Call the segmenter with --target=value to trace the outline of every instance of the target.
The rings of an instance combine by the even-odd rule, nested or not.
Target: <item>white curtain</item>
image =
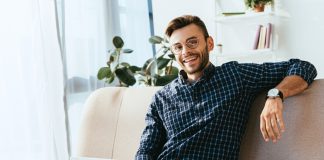
[[[77,143],[78,133],[83,105],[86,99],[92,91],[98,88],[106,86],[103,81],[97,81],[97,73],[100,68],[106,65],[109,49],[113,49],[112,38],[115,36],[121,36],[124,40],[126,48],[134,49],[133,53],[121,56],[121,60],[141,67],[148,58],[153,56],[152,49],[148,39],[150,35],[149,17],[147,0],[59,0],[58,2],[63,13],[61,18],[62,28],[62,37],[65,47],[65,58],[67,77],[67,93],[66,91],[68,110],[70,131],[71,147],[71,154],[74,155]]]
[[[148,40],[150,36],[149,15],[148,4],[147,0],[119,0],[119,4],[118,9],[120,29],[119,35],[124,39],[126,48],[129,48],[134,50],[133,54],[123,56],[121,57],[125,62],[129,62],[130,64],[135,65],[142,67],[144,63],[147,59],[152,58],[153,53],[151,45]]]
[[[108,58],[108,50],[113,49],[112,38],[115,36],[121,36],[125,43],[124,47],[135,50],[130,54],[121,55],[121,60],[141,67],[148,58],[152,57],[152,49],[148,40],[150,36],[150,32],[148,8],[147,0],[59,0],[61,7],[64,7],[64,11],[62,25],[64,34],[62,38],[64,39],[66,61],[66,65],[68,84],[68,94],[80,93],[94,90],[103,86],[103,82],[98,82],[96,76],[98,71],[101,67],[105,66]]]
[[[63,97],[63,79],[61,55],[58,41],[55,17],[55,2],[52,0],[11,0],[0,2],[0,70],[0,160],[67,160],[69,157],[68,152]]]

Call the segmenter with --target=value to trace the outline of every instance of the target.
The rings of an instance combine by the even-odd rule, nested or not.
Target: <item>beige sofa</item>
[[[76,156],[106,158],[110,158],[122,160],[128,160],[133,159],[137,149],[142,131],[145,125],[144,118],[149,104],[154,93],[159,89],[158,87],[126,88],[106,87],[95,91],[87,100],[80,128]],[[240,159],[245,160],[258,160],[263,159],[272,160],[287,160],[324,159],[324,80],[315,80],[313,84],[303,93],[289,98],[284,101],[284,118],[286,126],[286,131],[283,135],[281,140],[275,144],[263,141],[262,136],[259,130],[259,116],[263,107],[265,98],[264,94],[260,95],[256,100],[252,106],[247,129],[241,147]]]

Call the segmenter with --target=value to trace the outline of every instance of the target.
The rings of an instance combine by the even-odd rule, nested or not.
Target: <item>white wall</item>
[[[166,28],[169,22],[176,17],[188,14],[199,16],[205,23],[210,35],[214,35],[215,33],[215,25],[214,20],[215,12],[215,5],[213,0],[154,0],[152,1],[153,9],[154,27],[155,35],[158,35],[163,36]]]
[[[290,58],[300,58],[312,62],[316,67],[318,71],[318,75],[317,78],[324,78],[324,55],[324,11],[324,1],[320,0],[281,0],[282,7],[290,13],[291,17],[286,21],[280,25],[279,32],[279,52],[282,52]],[[164,35],[164,31],[169,21],[178,16],[185,14],[190,14],[199,15],[205,23],[211,35],[215,38],[217,38],[215,34],[215,23],[214,19],[215,13],[215,1],[213,0],[170,0],[153,0],[153,10],[155,33],[157,35]]]
[[[324,1],[320,0],[282,0],[283,6],[290,14],[291,18],[284,24],[282,29],[283,33],[281,37],[280,44],[290,57],[295,57],[306,60],[311,62],[316,66],[318,73],[317,78],[324,78],[324,39]]]

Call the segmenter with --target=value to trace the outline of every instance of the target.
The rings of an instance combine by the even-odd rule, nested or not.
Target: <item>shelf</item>
[[[216,54],[216,58],[241,58],[255,56],[269,56],[274,55],[274,53],[272,49],[260,49],[256,50],[251,50],[239,52],[228,53]]]
[[[266,62],[272,62],[280,60],[278,59],[276,54],[273,50],[267,49],[263,49],[261,50],[255,50],[240,52],[238,52],[234,54],[218,54],[211,55],[210,60],[214,65],[218,66],[231,61],[236,61],[240,63],[256,63],[260,64]]]
[[[231,61],[236,61],[242,63],[261,63],[273,61],[277,61],[279,56],[283,56],[277,51],[278,47],[278,36],[282,22],[287,20],[290,18],[290,14],[286,11],[282,9],[280,3],[276,1],[276,5],[267,5],[264,12],[255,12],[251,9],[236,11],[226,12],[220,8],[217,13],[214,20],[215,24],[217,38],[215,40],[216,44],[222,44],[222,53],[217,53],[211,54],[211,62],[218,65]],[[261,37],[263,42],[265,36],[268,41],[270,39],[270,48],[253,50],[250,46],[254,46],[255,41]],[[259,27],[260,25],[264,26],[267,30],[262,30],[262,36],[260,36],[258,32],[260,31]],[[271,34],[269,39],[268,28],[267,28],[269,23],[271,24]],[[216,7],[221,8],[220,4],[216,2]],[[215,1],[219,3],[219,0]],[[228,3],[234,3],[233,1]]]
[[[227,16],[221,15],[217,16],[215,21],[218,23],[225,23],[236,22],[245,21],[243,22],[250,21],[257,21],[270,19],[274,17],[284,18],[288,18],[291,16],[285,12],[279,12],[281,13],[273,12],[246,12],[248,13],[237,15]]]

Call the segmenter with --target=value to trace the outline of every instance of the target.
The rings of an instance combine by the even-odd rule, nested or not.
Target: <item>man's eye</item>
[[[177,51],[182,50],[182,46],[180,45],[176,45],[175,47],[174,45],[174,50],[175,50]]]
[[[197,44],[198,42],[198,40],[192,39],[194,40],[189,40],[187,43],[187,45],[193,46]]]

